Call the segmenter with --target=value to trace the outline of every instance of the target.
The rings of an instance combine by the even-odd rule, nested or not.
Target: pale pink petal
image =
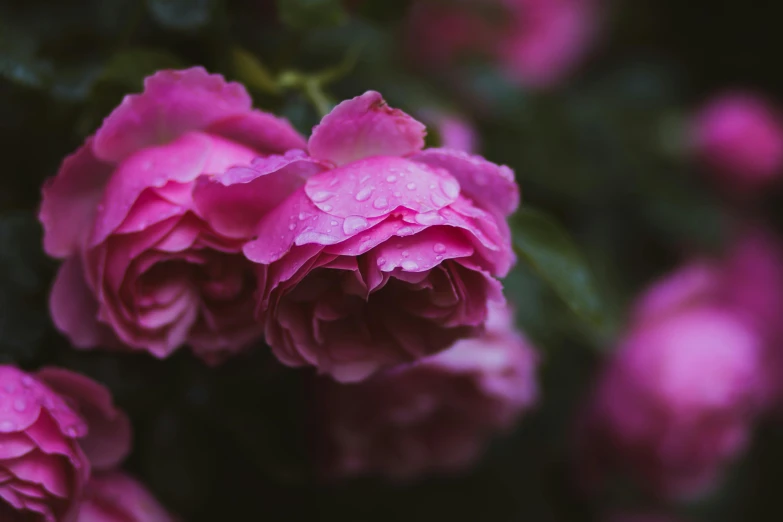
[[[97,159],[92,151],[93,141],[91,137],[74,153],[64,160],[56,177],[47,180],[43,188],[43,197],[39,217],[44,229],[44,250],[53,257],[64,257],[69,255],[86,240],[99,202],[112,170],[112,166]]]
[[[499,166],[480,157],[456,150],[442,149],[428,149],[413,156],[411,160],[423,163],[438,168],[444,169],[457,179],[461,188],[461,194],[472,200],[479,207],[502,216],[507,216],[513,213],[519,205],[519,187],[515,181],[513,171],[505,166]]]
[[[313,130],[308,146],[311,155],[316,158],[330,161],[337,165],[342,165],[360,159],[375,156],[402,156],[415,153],[424,147],[425,126],[400,110],[390,108],[379,93],[371,90],[362,95],[338,104]]]
[[[249,112],[251,108],[251,99],[243,86],[237,83],[227,83],[221,75],[211,75],[200,66],[181,71],[161,71],[145,79],[144,93],[126,96],[122,102],[105,120],[95,137],[95,154],[105,161],[120,162],[133,153],[148,147],[164,144],[177,138],[188,131],[201,130],[226,118]]]
[[[324,212],[339,217],[359,216],[365,218],[372,218],[387,215],[402,207],[421,213],[436,211],[454,202],[460,194],[460,186],[457,180],[447,172],[404,159],[391,157],[376,157],[361,160],[316,175],[307,180],[305,191],[314,205]]]

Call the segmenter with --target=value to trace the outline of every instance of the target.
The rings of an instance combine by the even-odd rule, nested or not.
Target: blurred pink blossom
[[[595,484],[605,473],[618,470],[631,474],[643,485],[662,496],[692,497],[709,490],[720,477],[726,465],[736,459],[746,446],[753,421],[762,410],[766,391],[763,338],[755,327],[737,313],[726,297],[723,272],[706,264],[693,264],[658,282],[639,298],[627,330],[600,378],[580,432],[581,459],[589,481]]]
[[[322,424],[319,437],[327,474],[338,477],[368,474],[379,474],[397,478],[410,478],[424,473],[460,470],[476,460],[493,434],[509,429],[536,400],[537,393],[535,353],[524,338],[513,328],[508,310],[493,307],[485,335],[481,338],[460,341],[448,350],[413,363],[392,369],[360,384],[340,385],[323,379],[317,392]]]
[[[76,522],[173,522],[174,519],[143,486],[134,479],[121,472],[113,471],[97,474],[91,478],[86,487]]]
[[[481,58],[488,59],[497,64],[511,81],[528,87],[544,88],[558,83],[576,67],[593,39],[597,21],[598,2],[594,0],[465,0],[450,2],[435,0],[417,0],[410,16],[408,42],[415,59],[427,66],[442,70],[451,68],[463,59]]]
[[[740,92],[722,94],[710,101],[694,118],[691,124],[691,139],[694,154],[731,188],[740,189],[756,189],[778,178],[783,172],[783,121],[776,107],[761,97],[751,93]]]

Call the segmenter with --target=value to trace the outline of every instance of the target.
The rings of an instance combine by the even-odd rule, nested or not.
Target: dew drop
[[[406,236],[410,235],[414,233],[414,229],[412,227],[408,226],[404,226],[397,230],[397,234],[395,235],[402,236]]]
[[[311,198],[313,202],[319,203],[325,201],[336,195],[332,192],[326,191],[319,191],[314,193]]]
[[[23,398],[17,398],[14,402],[13,407],[15,411],[19,412],[23,412],[27,407],[27,403],[25,399]]]
[[[380,266],[384,265],[386,262],[385,258],[383,257],[379,257],[377,260],[377,265]]]
[[[401,255],[403,256],[401,257],[407,257],[409,256],[409,252],[407,251],[402,251]]]
[[[338,222],[333,220],[333,221],[330,222],[331,227],[332,226],[336,226],[338,223]]]
[[[406,185],[406,188],[409,190],[415,190],[416,188],[416,184],[412,182]]]
[[[293,231],[296,227],[297,226],[293,223],[292,223],[290,224],[289,225],[289,230]]]
[[[301,221],[305,219],[306,219],[307,215],[303,212],[300,212],[298,215],[298,219]]]
[[[422,225],[428,226],[435,225],[442,223],[444,220],[442,216],[436,212],[429,212],[423,213],[416,214],[414,219],[418,223]]]
[[[322,209],[326,212],[327,212],[331,211],[333,207],[331,205],[327,204],[325,205],[323,205]]]
[[[439,261],[443,259],[444,256],[442,255],[437,255],[436,254],[435,259]]]
[[[446,246],[442,243],[434,243],[433,248],[434,252],[438,253],[442,253],[446,251]]]
[[[366,187],[361,190],[355,195],[355,199],[360,202],[365,201],[369,198],[374,189],[374,187]]]
[[[409,271],[418,270],[419,266],[415,261],[409,260],[404,260],[401,265],[404,270]]]
[[[448,198],[455,199],[459,194],[460,189],[459,185],[455,180],[449,179],[445,179],[440,181],[440,186],[444,193]]]
[[[26,375],[21,378],[21,382],[24,387],[28,388],[32,386],[33,382],[33,381],[32,377]]]
[[[74,425],[67,427],[65,431],[68,436],[71,437],[75,437],[79,435],[79,431],[78,426]]]
[[[396,181],[397,180],[397,176],[393,175],[389,175],[386,179],[387,182],[392,183]]]
[[[377,209],[383,209],[388,207],[388,201],[386,197],[378,197],[373,203],[373,207]]]
[[[15,430],[16,424],[9,420],[4,421],[0,422],[0,431],[5,432],[10,432]]]
[[[354,234],[362,230],[366,229],[369,225],[368,221],[364,218],[360,216],[350,216],[345,219],[343,226],[343,230],[346,235]]]

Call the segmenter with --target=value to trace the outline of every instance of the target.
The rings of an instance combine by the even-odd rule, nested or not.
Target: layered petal
[[[424,147],[425,126],[400,110],[390,108],[379,93],[371,90],[362,95],[339,104],[314,128],[308,144],[309,153],[316,159],[329,161],[339,166],[360,159],[376,156],[404,156],[420,151]]]

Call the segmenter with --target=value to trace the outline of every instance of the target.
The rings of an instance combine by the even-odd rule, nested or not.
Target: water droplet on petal
[[[16,424],[9,420],[7,420],[5,421],[0,422],[0,431],[3,432],[10,432],[15,430],[16,428]]]
[[[337,221],[333,220],[330,223],[331,226],[335,226],[339,223]]]
[[[359,182],[361,184],[363,184],[367,182],[371,177],[369,174],[367,174],[361,178]]]
[[[300,221],[306,219],[307,215],[303,212],[300,212],[298,216],[298,218]]]
[[[326,191],[319,191],[314,193],[311,198],[313,202],[319,203],[325,201],[336,195],[332,192]]]
[[[414,219],[418,223],[422,225],[428,226],[435,225],[442,223],[445,219],[436,212],[428,212],[426,213],[422,213],[416,214]]]
[[[333,207],[331,205],[327,204],[326,205],[322,205],[324,206],[322,207],[325,212],[327,212],[331,211]]]
[[[414,231],[413,227],[408,226],[404,226],[397,230],[397,235],[400,236],[406,236],[410,235],[414,233]]]
[[[374,189],[374,187],[365,187],[356,194],[355,197],[356,201],[366,201],[370,196]]]
[[[416,270],[420,267],[419,266],[415,261],[409,260],[404,260],[401,265],[404,270],[408,271],[412,271]]]
[[[384,265],[386,263],[386,259],[383,257],[379,257],[377,260],[377,265],[380,266]]]
[[[438,253],[442,253],[446,251],[446,246],[442,243],[434,243],[433,248],[434,252]]]
[[[32,386],[33,382],[33,381],[32,377],[26,375],[21,378],[21,382],[24,387],[28,388]]]
[[[448,198],[455,199],[459,194],[460,189],[459,185],[455,180],[451,179],[445,179],[440,181],[440,186],[444,193]]]
[[[430,198],[432,202],[436,207],[441,208],[447,205],[448,202],[444,197],[437,193],[433,193]]]
[[[383,209],[387,207],[388,207],[388,202],[387,198],[383,197],[379,197],[374,201],[373,206],[374,208],[379,209]]]
[[[354,234],[362,230],[366,229],[369,225],[368,221],[364,218],[360,216],[350,216],[345,219],[343,226],[343,230],[346,235]]]
[[[443,259],[444,256],[442,255],[437,255],[436,254],[435,259],[439,261]]]
[[[78,426],[74,425],[67,427],[65,431],[67,436],[71,437],[75,437],[79,435],[79,430]]]
[[[416,184],[411,182],[406,185],[406,188],[409,190],[415,190],[416,188]]]
[[[402,257],[407,257],[409,256],[409,252],[408,251],[404,251],[401,253]]]
[[[293,223],[292,223],[290,224],[289,225],[289,230],[293,231],[296,227],[297,226]]]
[[[389,175],[386,179],[387,182],[392,183],[396,181],[397,180],[397,176],[393,175]]]

